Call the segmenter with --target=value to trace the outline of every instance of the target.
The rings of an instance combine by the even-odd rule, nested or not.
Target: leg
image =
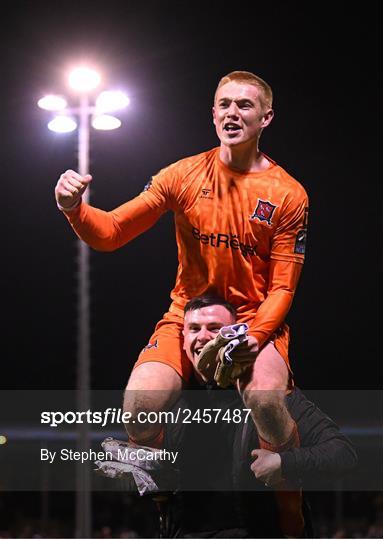
[[[260,437],[273,446],[278,447],[289,439],[295,428],[295,424],[287,410],[285,403],[285,396],[289,380],[289,372],[286,363],[275,347],[273,343],[269,343],[260,352],[252,368],[238,381],[238,389],[246,406],[250,409]]]
[[[272,343],[268,343],[260,352],[252,368],[243,379],[238,382],[238,388],[247,407],[251,409],[253,419],[258,431],[261,447],[276,452],[300,445],[298,431],[295,423],[287,410],[285,403],[285,397],[289,381],[289,371],[283,358]],[[275,486],[275,496],[279,514],[279,522],[281,530],[285,537],[296,538],[302,537],[304,528],[304,519],[302,511],[302,493],[299,486],[283,481]]]
[[[138,422],[137,419],[140,412],[150,413],[169,409],[178,398],[180,394],[182,386],[182,380],[179,374],[170,366],[160,362],[150,361],[138,365],[133,371],[128,382],[124,397],[124,412],[130,412],[135,423],[124,424],[129,435],[137,444],[148,444],[150,447],[149,441],[154,440],[161,430],[161,423],[146,423]]]
[[[182,339],[183,319],[168,313],[157,325],[154,333],[151,337],[148,344],[142,350],[130,376],[124,397],[124,412],[130,412],[132,416],[130,423],[125,424],[129,437],[138,444],[152,446],[162,446],[159,435],[163,433],[161,424],[148,422],[144,423],[136,421],[140,412],[148,413],[152,412],[157,413],[163,410],[168,410],[178,398],[184,381],[188,381],[192,372],[192,366],[183,350]]]

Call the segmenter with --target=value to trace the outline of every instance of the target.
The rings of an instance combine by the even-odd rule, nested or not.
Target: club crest
[[[271,202],[258,199],[258,203],[253,213],[250,217],[250,220],[258,219],[261,221],[266,221],[269,225],[273,224],[271,220],[277,205],[272,204]]]

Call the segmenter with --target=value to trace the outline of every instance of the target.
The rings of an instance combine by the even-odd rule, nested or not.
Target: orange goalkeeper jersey
[[[173,210],[175,218],[179,263],[175,286],[171,293],[172,302],[169,312],[182,316],[185,303],[193,297],[209,293],[222,296],[236,307],[239,321],[250,323],[250,331],[262,344],[281,326],[290,307],[304,258],[308,202],[306,193],[302,186],[272,160],[266,171],[242,173],[229,168],[219,159],[219,147],[195,156],[183,159],[160,171],[137,197],[110,212],[99,210],[84,203],[66,214],[77,235],[95,249],[107,251],[117,249],[153,225],[164,211]]]

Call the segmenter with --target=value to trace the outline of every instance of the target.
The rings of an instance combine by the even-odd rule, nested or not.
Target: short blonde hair
[[[253,73],[246,71],[233,71],[221,78],[218,84],[215,94],[214,101],[215,101],[217,92],[219,88],[228,83],[232,81],[243,83],[251,84],[257,87],[261,92],[260,100],[261,100],[263,106],[267,108],[272,108],[273,99],[273,95],[272,90],[268,83]]]

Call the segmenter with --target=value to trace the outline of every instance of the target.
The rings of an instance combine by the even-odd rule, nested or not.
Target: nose
[[[197,338],[197,342],[201,344],[205,344],[206,343],[212,339],[212,333],[206,328],[202,327],[198,333]]]
[[[230,105],[227,110],[227,116],[231,118],[234,117],[238,118],[238,110],[239,110],[237,105],[233,100],[230,104]]]

